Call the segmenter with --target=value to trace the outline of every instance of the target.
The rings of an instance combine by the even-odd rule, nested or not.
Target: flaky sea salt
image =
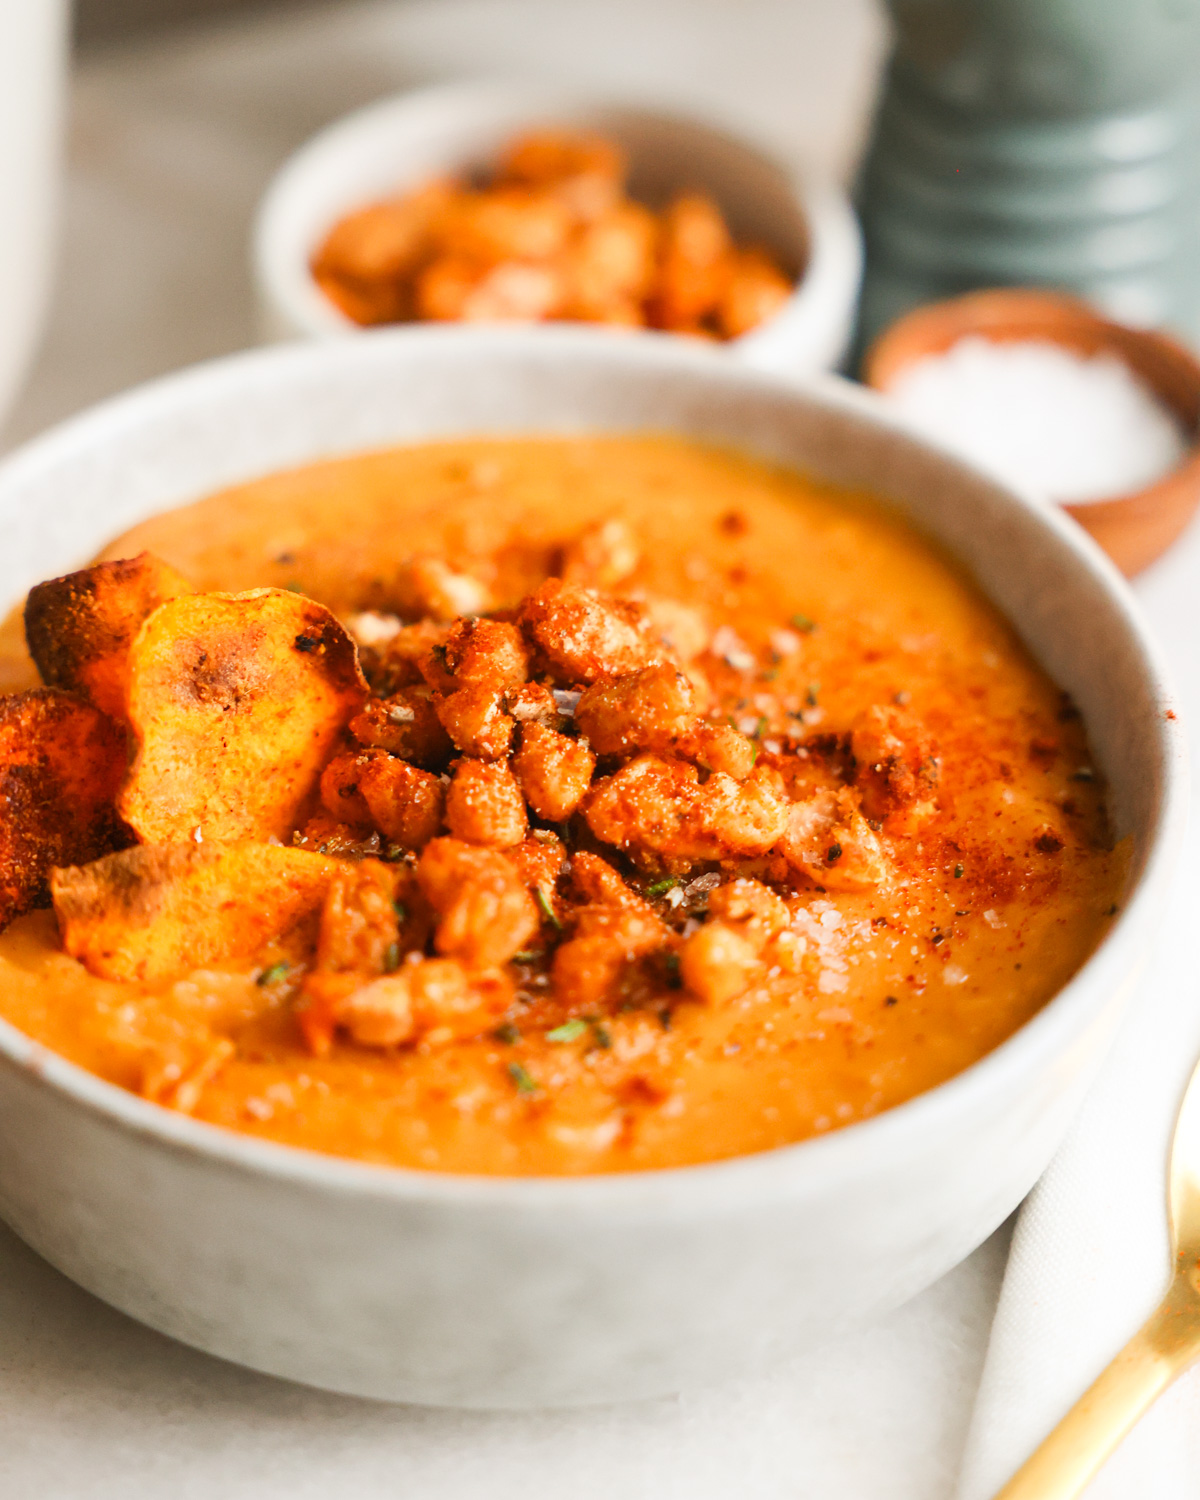
[[[1184,435],[1175,419],[1122,361],[1109,353],[1086,357],[1047,341],[992,342],[978,335],[962,338],[945,353],[919,360],[899,375],[886,393],[913,427],[955,451],[1019,491],[1053,501],[1087,502],[1141,489],[1178,465],[1187,451]]]

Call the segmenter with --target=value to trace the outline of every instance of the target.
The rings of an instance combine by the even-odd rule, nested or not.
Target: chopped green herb
[[[498,1041],[512,1045],[520,1041],[522,1035],[513,1023],[505,1022],[495,1028],[492,1034]]]
[[[593,1021],[591,1024],[595,1045],[606,1050],[612,1047],[612,1037],[607,1027],[599,1021]]]
[[[553,1043],[570,1043],[585,1034],[588,1028],[587,1022],[578,1018],[574,1018],[546,1033],[546,1039]]]
[[[534,890],[535,898],[544,918],[548,921],[557,929],[562,930],[562,923],[554,911],[549,899],[543,887],[539,886]]]
[[[764,716],[760,716],[750,737],[756,740],[761,738],[763,734],[769,726],[769,722],[768,718]]]
[[[954,879],[959,879],[963,877],[964,873],[964,866],[960,863],[955,865],[953,872]]]
[[[842,855],[843,851],[840,843],[835,842],[828,847],[826,858],[828,863],[835,863]]]
[[[284,588],[289,591],[299,594],[303,594],[304,590],[298,582],[293,580],[285,583]]]
[[[276,983],[283,979],[288,974],[290,966],[285,962],[279,961],[267,968],[258,976],[257,983],[260,987]]]
[[[812,633],[816,628],[816,622],[810,617],[797,611],[790,618],[790,623],[797,630],[803,633]]]
[[[765,681],[775,681],[779,675],[779,671],[778,667],[773,667],[763,671],[760,675],[760,680]]]
[[[817,705],[820,688],[820,682],[812,682],[807,685],[805,696],[805,702],[810,707],[814,707]]]
[[[532,950],[527,949],[519,951],[513,955],[513,961],[521,963],[532,963],[544,956],[542,950]]]
[[[898,997],[891,995],[885,996],[885,1005],[890,1007],[898,1004]]]
[[[682,982],[680,974],[680,958],[678,953],[671,952],[663,955],[663,964],[667,974],[667,982],[670,987],[677,989],[682,987]]]
[[[396,917],[399,922],[404,922],[408,916],[407,908],[404,902],[398,899],[393,901],[393,905]]]
[[[385,973],[392,973],[400,966],[400,948],[398,942],[392,942],[386,948],[383,957],[383,968]]]
[[[538,1085],[525,1068],[519,1062],[513,1061],[507,1064],[507,1070],[519,1093],[525,1095],[533,1094],[537,1091]]]
[[[654,897],[661,896],[681,883],[676,877],[667,877],[651,884],[647,889],[647,895]]]

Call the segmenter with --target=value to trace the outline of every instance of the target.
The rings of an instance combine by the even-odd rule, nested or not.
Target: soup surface
[[[0,1012],[32,1037],[115,1083],[234,1130],[367,1161],[458,1172],[552,1175],[677,1166],[776,1147],[876,1114],[956,1074],[1008,1037],[1062,985],[1098,942],[1120,900],[1126,857],[1110,847],[1102,793],[1077,712],[1025,653],[1010,627],[935,548],[876,504],[728,451],[674,438],[614,436],[441,442],[340,459],[249,483],[144,523],[106,549],[108,559],[153,552],[203,592],[276,588],[326,604],[355,634],[373,696],[339,737],[312,803],[285,841],[336,871],[318,915],[266,935],[255,952],[138,979],[105,977],[126,961],[77,937],[79,870],[56,882],[58,910],[21,915],[0,938]]]

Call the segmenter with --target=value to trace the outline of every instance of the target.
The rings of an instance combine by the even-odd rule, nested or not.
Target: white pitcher
[[[54,268],[54,232],[59,192],[63,100],[69,28],[67,0],[0,0],[0,423],[6,417],[37,344]]]

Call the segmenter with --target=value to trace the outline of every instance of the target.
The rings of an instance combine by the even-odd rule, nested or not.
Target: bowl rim
[[[779,173],[805,226],[809,257],[785,305],[764,324],[720,346],[756,361],[773,358],[775,344],[795,338],[797,329],[831,305],[850,309],[862,269],[862,238],[849,196],[838,184],[809,173],[781,159],[770,146],[717,117],[705,118],[693,109],[608,90],[480,77],[394,92],[336,118],[307,139],[283,161],[264,190],[254,216],[250,247],[253,274],[259,297],[293,329],[314,337],[347,336],[365,332],[323,296],[307,269],[313,246],[298,246],[289,221],[295,205],[307,197],[311,183],[328,176],[335,163],[357,154],[363,141],[400,132],[431,109],[527,108],[531,117],[557,113],[613,112],[676,125],[732,145]],[[848,327],[837,351],[827,333],[830,365],[848,348],[851,331]],[[354,196],[345,211],[361,200]]]
[[[463,348],[463,357],[514,358],[534,350],[620,369],[632,364],[652,371],[833,409],[884,430],[999,493],[1011,508],[1028,512],[1074,556],[1074,563],[1109,595],[1142,661],[1156,707],[1153,724],[1164,788],[1140,877],[1109,930],[1079,969],[1019,1029],[968,1068],[891,1109],[819,1136],[741,1156],[680,1166],[577,1176],[490,1176],[373,1164],[271,1141],[186,1116],[144,1099],[65,1059],[0,1017],[0,1057],[111,1126],[153,1141],[177,1154],[214,1161],[229,1169],[323,1191],[384,1201],[433,1203],[473,1209],[555,1207],[584,1214],[600,1209],[698,1208],[715,1194],[723,1204],[758,1202],[786,1186],[789,1193],[814,1193],[907,1154],[913,1138],[953,1123],[961,1097],[998,1091],[1010,1075],[1053,1053],[1110,999],[1119,978],[1135,968],[1134,945],[1154,928],[1182,844],[1188,794],[1188,762],[1181,715],[1160,652],[1125,581],[1097,544],[1070,519],[1000,485],[939,445],[910,433],[876,393],[834,376],[791,379],[749,367],[667,335],[621,335],[569,325],[539,327],[409,326],[371,331],[362,339],[294,342],[220,357],[144,383],[70,417],[0,460],[0,507],[8,491],[36,481],[70,458],[110,449],[124,437],[207,401],[254,400],[265,386],[337,379],[340,368],[420,359],[422,345]],[[1110,985],[1092,983],[1106,967],[1117,970]]]

